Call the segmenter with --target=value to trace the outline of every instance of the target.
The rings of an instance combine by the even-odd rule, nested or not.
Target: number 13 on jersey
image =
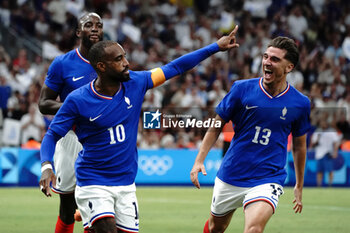
[[[271,136],[271,130],[267,128],[261,129],[261,127],[259,126],[255,126],[255,131],[256,129],[255,135],[252,141],[252,142],[257,144],[268,145],[270,136]]]

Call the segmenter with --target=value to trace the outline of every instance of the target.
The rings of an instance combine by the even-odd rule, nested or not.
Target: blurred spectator
[[[162,106],[163,95],[159,89],[158,88],[156,89],[152,89],[147,92],[145,96],[144,101],[142,105],[142,108],[161,108]]]
[[[76,19],[85,11],[97,11],[103,16],[106,39],[116,40],[124,47],[130,61],[130,68],[134,70],[152,69],[158,67],[190,50],[196,49],[215,40],[237,23],[240,27],[237,39],[240,44],[239,48],[228,53],[218,53],[213,57],[204,61],[187,74],[185,83],[182,79],[173,79],[162,88],[145,97],[144,107],[163,107],[176,113],[176,108],[189,105],[187,100],[198,99],[202,117],[207,117],[238,77],[246,78],[257,77],[261,74],[261,62],[262,50],[270,39],[280,35],[292,37],[297,40],[300,50],[300,62],[294,73],[288,74],[288,81],[309,97],[313,106],[312,114],[315,122],[319,121],[320,108],[336,106],[347,110],[346,123],[336,116],[337,121],[343,125],[350,122],[350,101],[347,96],[350,91],[350,8],[345,0],[336,1],[316,0],[305,1],[295,0],[268,0],[231,1],[225,0],[188,1],[173,1],[153,0],[147,1],[105,0],[83,1],[85,0],[15,1],[2,0],[0,4],[0,21],[3,25],[2,30],[16,31],[21,39],[14,41],[11,33],[4,32],[0,38],[0,74],[3,78],[2,85],[10,87],[12,92],[20,94],[19,108],[14,111],[15,102],[10,101],[9,109],[3,109],[4,116],[18,118],[27,112],[28,105],[37,101],[38,95],[37,89],[43,82],[49,64],[53,58],[77,45],[77,39],[75,35]],[[177,128],[166,134],[158,134],[160,138],[173,136],[175,145],[180,138]],[[196,144],[197,133],[192,133],[184,145],[191,147]],[[28,41],[35,44],[38,40],[42,50],[41,54],[28,45]],[[336,115],[332,113],[328,115],[331,123]],[[22,38],[26,40],[25,44],[21,42]]]
[[[80,18],[82,16],[84,8],[85,8],[85,0],[66,0],[66,10],[76,18]]]
[[[205,102],[203,101],[199,95],[199,92],[197,87],[192,87],[189,92],[184,95],[181,101],[180,106],[181,106],[183,110],[182,114],[191,116],[189,117],[191,118],[195,118],[200,120],[204,119],[202,113],[205,106]]]
[[[340,108],[344,109],[346,118],[347,121],[350,122],[350,93],[347,93],[345,96],[345,98],[341,98],[338,102],[337,106]]]
[[[7,80],[8,80],[10,75],[9,70],[8,68],[11,63],[11,59],[9,55],[5,50],[3,46],[0,46],[0,75],[2,76]]]
[[[25,72],[30,66],[30,62],[28,60],[27,54],[27,50],[23,48],[19,50],[18,53],[17,57],[13,60],[12,64],[14,68],[14,69],[18,70],[21,73]]]
[[[10,17],[11,13],[9,7],[9,1],[7,0],[2,0],[0,4],[0,23],[6,27],[9,27],[10,23]]]
[[[31,104],[29,108],[29,112],[23,115],[20,121],[21,123],[21,130],[22,134],[21,139],[21,144],[23,144],[27,143],[30,138],[32,138],[37,141],[39,142],[41,141],[44,134],[45,127],[45,123],[43,117],[39,111],[37,105],[35,104]]]
[[[159,137],[156,131],[152,131],[148,130],[149,131],[143,130],[141,140],[138,147],[141,149],[156,149],[160,148]]]
[[[117,32],[118,23],[118,19],[112,17],[112,13],[108,8],[102,15],[103,25],[104,33],[104,37],[108,40],[110,40],[117,41],[118,37]]]
[[[143,47],[142,44],[138,44],[134,50],[132,51],[131,56],[131,61],[135,62],[137,65],[142,66],[145,64],[148,56],[146,52],[145,52]]]
[[[323,178],[326,173],[329,175],[328,180],[328,185],[331,186],[333,181],[333,161],[338,155],[339,137],[335,130],[329,126],[326,119],[321,119],[319,127],[312,136],[311,143],[311,147],[315,147],[315,158],[317,161],[316,167],[317,175],[317,186],[322,186]]]
[[[7,108],[7,104],[9,97],[10,99],[11,94],[11,90],[10,86],[8,86],[4,77],[0,75],[0,109],[2,110],[6,110]]]
[[[213,108],[217,108],[215,107],[220,103],[223,98],[227,93],[225,90],[223,90],[221,82],[219,80],[215,80],[213,84],[213,88],[208,94],[209,103],[208,105]]]
[[[303,91],[304,78],[302,73],[301,72],[297,70],[293,70],[292,72],[287,74],[287,82],[296,88],[297,90],[302,91]]]
[[[330,60],[334,60],[333,61],[335,65],[339,65],[339,57],[343,56],[343,52],[341,47],[339,43],[339,39],[336,35],[333,39],[332,37],[332,42],[326,49],[324,53],[325,57]]]
[[[9,99],[8,98],[7,105],[7,111],[5,115],[6,117],[18,120],[20,120],[25,113],[27,112],[25,100],[24,98],[19,91],[14,91]]]
[[[48,24],[46,19],[44,13],[39,13],[38,20],[36,20],[35,25],[35,30],[36,34],[39,39],[46,39],[46,38],[48,34],[49,28],[49,24]]]
[[[304,40],[304,34],[308,27],[308,23],[305,17],[302,12],[302,9],[300,8],[301,7],[297,5],[293,7],[288,17],[287,18],[287,22],[291,35],[297,40],[303,42]]]
[[[64,0],[52,0],[48,3],[47,8],[47,9],[51,14],[51,25],[50,25],[53,29],[58,31],[62,30],[63,27],[66,21],[66,6]]]
[[[175,137],[171,134],[170,130],[165,130],[165,131],[162,136],[160,140],[160,148],[173,148],[177,147],[175,145]]]

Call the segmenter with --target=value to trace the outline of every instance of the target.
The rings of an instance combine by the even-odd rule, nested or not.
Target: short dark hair
[[[103,62],[105,59],[106,51],[105,53],[105,48],[113,45],[117,45],[119,43],[112,41],[100,41],[92,46],[90,50],[89,49],[88,60],[89,60],[92,67],[97,71],[97,63],[99,62]]]
[[[279,36],[270,41],[270,42],[267,47],[273,47],[285,50],[287,51],[284,58],[293,63],[294,67],[296,67],[298,63],[299,59],[299,51],[295,42],[291,38]]]

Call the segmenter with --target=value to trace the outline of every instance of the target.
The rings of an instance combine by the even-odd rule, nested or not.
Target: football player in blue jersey
[[[75,132],[83,147],[77,158],[75,165],[77,184],[75,191],[76,200],[81,213],[84,227],[92,227],[95,232],[138,232],[139,228],[138,206],[136,196],[135,181],[138,157],[136,145],[138,126],[142,103],[147,90],[162,84],[167,80],[191,69],[202,61],[218,51],[224,51],[238,46],[235,37],[238,26],[227,36],[221,37],[217,42],[183,56],[161,67],[148,71],[131,71],[124,50],[118,43],[110,41],[103,41],[96,44],[89,50],[89,61],[98,74],[97,78],[88,84],[72,92],[67,98],[55,116],[43,140],[41,150],[41,157],[43,172],[40,182],[46,196],[50,195],[50,182],[55,182],[55,176],[50,166],[55,149],[56,142],[62,137],[75,125]]]
[[[296,180],[294,191],[294,211],[299,214],[302,210],[302,193],[304,178],[304,172],[306,156],[306,134],[310,126],[309,120],[310,108],[310,103],[309,99],[287,83],[286,78],[287,74],[293,70],[298,63],[299,55],[298,49],[293,40],[285,37],[277,37],[270,42],[262,58],[263,77],[237,81],[233,84],[230,91],[216,108],[217,115],[215,119],[221,121],[223,126],[225,122],[233,121],[235,134],[226,153],[216,177],[214,187],[211,208],[211,214],[204,227],[204,233],[211,233],[224,232],[228,226],[235,210],[239,207],[244,207],[245,220],[244,233],[263,232],[266,224],[275,211],[279,198],[283,193],[283,185],[286,178],[287,141],[288,135],[292,132],[293,140],[293,152]],[[217,139],[221,130],[210,128],[205,135],[190,175],[194,185],[199,189],[198,173],[202,172],[206,176],[204,161],[210,149]]]
[[[42,114],[48,114],[52,115],[56,114],[69,93],[78,88],[88,83],[97,77],[97,74],[87,59],[88,53],[92,45],[103,39],[103,24],[100,16],[95,13],[87,13],[78,20],[78,27],[76,33],[81,42],[79,47],[61,56],[56,57],[50,66],[43,86],[41,92],[39,103],[39,108]],[[55,233],[72,233],[74,226],[74,214],[77,207],[75,201],[74,194],[76,179],[75,180],[74,163],[78,154],[82,147],[73,131],[71,131],[57,143],[54,159],[54,164],[57,180],[53,183],[52,190],[60,195],[60,203],[59,214],[56,225]],[[43,175],[48,174],[43,171]],[[56,100],[59,96],[60,101]]]

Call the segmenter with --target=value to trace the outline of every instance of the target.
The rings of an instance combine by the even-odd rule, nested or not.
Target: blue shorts
[[[327,155],[322,158],[323,159],[317,160],[316,167],[316,172],[331,172],[333,169],[333,159],[329,156]]]

